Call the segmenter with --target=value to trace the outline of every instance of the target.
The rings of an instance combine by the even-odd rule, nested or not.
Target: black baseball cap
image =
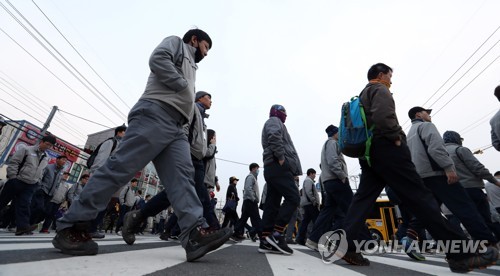
[[[417,107],[419,106],[415,107],[414,107],[409,110],[408,115],[410,119],[414,119],[416,114],[416,113],[420,112],[425,111],[430,115],[432,111],[432,109],[426,109],[422,107]]]

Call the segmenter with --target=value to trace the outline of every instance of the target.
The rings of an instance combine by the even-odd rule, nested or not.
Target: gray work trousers
[[[72,203],[68,211],[57,223],[57,229],[61,230],[73,226],[74,223],[93,220],[101,210],[105,209],[113,194],[132,179],[137,172],[141,170],[152,160],[168,198],[178,218],[178,222],[182,232],[179,237],[184,248],[188,241],[190,231],[206,222],[203,216],[203,208],[194,188],[194,171],[190,154],[190,147],[183,126],[185,120],[180,113],[171,107],[144,100],[140,100],[131,110],[128,117],[128,126],[125,136],[113,155],[91,177],[77,200]]]

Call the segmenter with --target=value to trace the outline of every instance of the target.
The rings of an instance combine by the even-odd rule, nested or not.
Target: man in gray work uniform
[[[182,39],[175,36],[166,37],[153,52],[149,60],[150,75],[143,95],[129,113],[127,133],[115,153],[92,176],[79,198],[73,203],[68,211],[57,223],[58,232],[53,241],[53,246],[66,254],[75,255],[96,255],[99,247],[88,234],[88,224],[83,222],[90,221],[96,217],[99,211],[104,210],[113,193],[130,181],[134,175],[152,160],[170,202],[178,218],[178,222],[182,232],[179,238],[186,251],[187,261],[193,261],[222,245],[233,232],[229,228],[216,231],[209,231],[200,227],[205,223],[202,206],[194,188],[194,171],[190,155],[190,146],[183,127],[192,116],[194,107],[196,64],[206,56],[212,45],[210,37],[203,30],[193,29],[187,32]]]

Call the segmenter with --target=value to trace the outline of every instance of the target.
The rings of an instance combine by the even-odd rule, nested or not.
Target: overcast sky
[[[464,145],[473,150],[491,145],[489,120],[499,108],[499,103],[493,95],[493,90],[500,82],[500,36],[499,1],[332,1],[126,1],[0,0],[1,4],[20,20],[54,55],[59,56],[37,32],[41,34],[72,66],[59,57],[73,73],[73,66],[90,84],[80,77],[85,86],[70,73],[0,6],[0,100],[0,113],[14,119],[24,119],[41,126],[54,104],[65,111],[111,127],[125,123],[128,112],[142,94],[149,73],[148,56],[164,37],[174,35],[182,37],[187,30],[196,26],[210,34],[214,44],[208,55],[198,66],[196,89],[211,92],[213,103],[207,125],[217,132],[218,150],[217,173],[224,192],[230,176],[245,177],[251,162],[262,164],[261,130],[272,104],[284,104],[288,114],[286,125],[301,159],[304,172],[309,168],[319,169],[321,147],[327,137],[324,130],[329,124],[338,125],[341,104],[358,94],[367,83],[366,72],[373,63],[382,62],[394,68],[392,90],[400,123],[408,130],[407,110],[416,105],[434,109],[433,120],[440,132],[456,130],[465,138]],[[87,135],[105,129],[59,111],[49,131],[77,145],[84,145]],[[476,157],[493,172],[500,170],[499,153],[491,147]],[[349,172],[354,175],[361,173],[356,159],[348,159]],[[86,63],[48,21],[53,23],[78,52],[85,58]],[[105,95],[109,102],[106,106],[91,91]],[[262,186],[265,180],[261,174],[259,180]],[[12,90],[9,85],[24,87]]]

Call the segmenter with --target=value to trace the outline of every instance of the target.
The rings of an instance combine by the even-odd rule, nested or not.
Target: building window
[[[69,182],[76,183],[78,182],[80,175],[82,171],[82,165],[78,164],[75,163],[72,168],[71,172],[70,173]]]

